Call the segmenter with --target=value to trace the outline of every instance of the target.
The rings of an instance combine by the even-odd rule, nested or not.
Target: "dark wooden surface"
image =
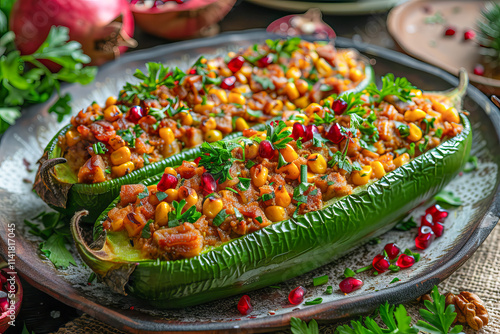
[[[29,285],[26,281],[23,281],[24,293],[24,299],[20,313],[16,320],[16,326],[8,329],[6,334],[22,333],[23,324],[26,324],[27,328],[37,334],[49,333],[59,330],[57,329],[81,314],[79,312]],[[386,21],[387,13],[355,16],[324,16],[323,18],[336,32],[338,36],[348,37],[390,48],[395,48],[394,43],[386,29]],[[264,8],[247,2],[238,1],[232,10],[220,24],[221,32],[267,27],[271,22],[290,13],[282,11]],[[135,38],[139,43],[137,49],[144,49],[172,42],[147,34],[136,27]]]

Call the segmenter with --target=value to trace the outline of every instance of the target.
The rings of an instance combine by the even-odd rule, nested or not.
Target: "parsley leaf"
[[[398,222],[394,229],[401,231],[407,231],[415,227],[417,227],[417,224],[412,216],[410,218],[406,220],[402,220]]]
[[[458,196],[456,196],[450,191],[441,190],[438,194],[435,195],[434,199],[438,202],[448,204],[454,206],[460,206],[463,204],[461,200]]]
[[[182,210],[186,204],[186,202],[184,199],[179,202],[175,201],[174,200],[171,204],[173,208],[169,213],[169,217],[168,226],[170,227],[174,227],[178,226],[182,223],[187,222],[193,223],[197,221],[201,217],[201,213],[196,210],[196,206],[192,206],[183,213],[182,214]]]
[[[71,264],[76,266],[76,263],[71,253],[67,250],[66,246],[67,242],[66,236],[56,233],[54,233],[49,237],[47,241],[41,243],[40,248],[41,252],[53,263],[55,267],[62,268],[67,268]]]
[[[224,221],[228,215],[225,209],[222,209],[216,216],[211,223],[215,226],[220,226]]]
[[[275,86],[271,79],[267,77],[260,77],[256,75],[253,75],[252,78],[253,80],[261,85],[264,90],[270,89],[268,90],[274,90],[275,88]]]
[[[150,225],[155,223],[154,222],[152,219],[149,219],[146,224],[143,228],[141,233],[141,237],[145,239],[149,239],[151,236]]]
[[[229,171],[232,166],[234,161],[239,161],[238,159],[234,158],[231,152],[235,147],[242,147],[238,143],[230,141],[219,141],[211,143],[203,142],[200,148],[201,154],[201,158],[199,162],[199,166],[203,166],[214,178],[214,179],[220,183],[224,182],[228,179],[233,179],[230,175]]]
[[[383,101],[386,96],[394,95],[401,100],[406,102],[411,100],[411,90],[416,88],[405,78],[401,77],[395,78],[393,74],[389,73],[382,77],[382,89],[379,90],[375,84],[376,83],[372,83],[365,89],[370,95],[371,97],[378,96],[378,98],[374,99],[375,102],[379,102]]]
[[[319,334],[319,329],[316,320],[312,319],[308,324],[300,319],[299,318],[291,317],[290,321],[292,334]]]
[[[266,124],[267,134],[267,140],[269,140],[275,149],[281,149],[285,148],[287,143],[294,140],[290,136],[292,132],[289,130],[282,131],[287,127],[285,122],[281,121],[274,121],[267,125]]]
[[[64,116],[69,115],[71,112],[71,108],[69,104],[71,100],[71,95],[67,92],[64,96],[60,96],[58,99],[48,110],[49,113],[55,113],[57,116],[57,121],[60,122],[63,120]]]

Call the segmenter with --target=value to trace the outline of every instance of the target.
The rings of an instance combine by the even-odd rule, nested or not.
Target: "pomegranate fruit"
[[[273,158],[275,154],[275,150],[270,141],[268,140],[264,140],[260,142],[259,147],[259,155],[263,158],[271,159]]]
[[[349,278],[346,278],[340,282],[339,287],[342,292],[346,294],[354,291],[359,289],[363,286],[363,282],[361,280],[351,277],[347,277]]]
[[[396,258],[400,252],[402,250],[394,243],[390,243],[385,245],[384,249],[387,254],[389,259],[392,260]]]
[[[288,299],[291,304],[296,305],[301,304],[304,299],[304,295],[305,297],[306,290],[304,287],[300,286],[291,291],[289,294]]]
[[[247,315],[251,313],[253,309],[252,305],[251,304],[251,300],[249,296],[247,295],[243,295],[239,301],[237,305],[237,308],[241,315]]]
[[[17,0],[13,7],[10,19],[10,27],[16,36],[16,45],[22,54],[30,54],[36,51],[47,36],[52,26],[64,26],[69,28],[69,38],[80,43],[84,52],[92,59],[90,65],[100,65],[117,57],[129,47],[134,47],[138,44],[132,38],[134,31],[134,22],[127,0],[77,1],[54,0]],[[61,66],[46,61],[46,66],[53,71],[58,71]]]
[[[334,112],[336,115],[340,115],[344,113],[347,108],[348,104],[344,100],[340,99],[337,99],[332,102],[331,108]]]
[[[230,90],[235,87],[236,78],[235,76],[231,76],[222,80],[220,87],[224,89]]]
[[[396,262],[396,265],[403,269],[409,268],[410,267],[414,265],[416,261],[413,255],[401,254]]]
[[[293,124],[291,137],[295,140],[297,140],[300,138],[304,139],[304,138],[306,134],[306,127],[302,124],[298,122],[296,122]]]
[[[230,70],[234,73],[240,70],[243,65],[245,60],[243,57],[244,56],[237,56],[235,57],[229,61],[227,65]]]
[[[372,262],[372,265],[375,270],[379,273],[382,273],[388,270],[390,265],[390,263],[388,259],[381,254],[375,256]]]
[[[176,188],[178,181],[177,177],[171,174],[165,173],[164,173],[162,177],[157,186],[158,191],[165,192],[166,190]]]
[[[23,297],[23,289],[19,278],[16,273],[12,273],[8,268],[0,269],[0,313],[1,311],[0,320],[0,333],[4,333],[10,325],[9,322],[14,321],[20,310]]]

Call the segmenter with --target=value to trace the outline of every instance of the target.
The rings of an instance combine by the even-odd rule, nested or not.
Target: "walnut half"
[[[473,330],[478,330],[487,325],[489,317],[486,309],[483,302],[476,294],[468,292],[461,292],[458,296],[451,293],[446,294],[446,306],[453,304],[455,307],[455,312],[458,314],[454,322],[467,323]]]

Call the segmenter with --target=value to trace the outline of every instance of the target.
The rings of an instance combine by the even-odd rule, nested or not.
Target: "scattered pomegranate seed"
[[[270,141],[268,140],[264,140],[260,142],[259,147],[259,151],[258,149],[259,155],[263,158],[271,159],[273,158],[275,154],[275,150]]]
[[[438,222],[436,222],[432,228],[432,230],[434,233],[436,237],[441,237],[444,231],[444,225]]]
[[[454,27],[449,27],[447,28],[446,28],[445,32],[445,36],[451,36],[455,35],[456,31],[456,28]]]
[[[299,140],[297,139],[302,138],[303,139],[306,135],[306,127],[302,124],[298,122],[295,122],[293,125],[292,131],[292,135],[291,135],[294,140]]]
[[[319,133],[317,126],[313,124],[311,124],[306,126],[306,130],[305,134],[304,141],[308,141],[312,139],[315,136],[313,135]]]
[[[229,61],[227,65],[230,70],[234,73],[240,70],[244,63],[245,59],[241,56],[237,56],[235,57]]]
[[[197,69],[193,68],[189,71],[189,74],[193,75],[196,74],[196,70]]]
[[[266,67],[272,63],[273,63],[273,57],[269,54],[264,57],[263,57],[258,60],[257,61],[257,66],[261,68],[262,68]]]
[[[448,215],[448,211],[442,208],[440,205],[436,204],[427,209],[425,212],[427,213],[425,214],[430,214],[432,217],[432,221],[435,222],[443,222]]]
[[[484,66],[483,66],[480,64],[479,64],[475,66],[473,71],[475,75],[483,76],[484,74]]]
[[[342,292],[346,294],[359,289],[363,286],[363,282],[361,280],[351,277],[349,277],[340,282],[339,287]]]
[[[130,310],[134,310],[134,306],[132,306],[131,305]]]
[[[235,76],[231,76],[222,80],[220,87],[224,89],[230,90],[230,89],[234,88],[236,80],[236,78]]]
[[[426,214],[421,216],[421,225],[419,226],[428,226],[432,228],[434,226],[433,219],[432,215],[430,214]]]
[[[195,164],[198,165],[199,165],[199,163],[201,159],[201,157],[197,157],[194,161]]]
[[[331,107],[334,112],[336,115],[340,115],[344,113],[347,108],[348,104],[344,100],[340,99],[338,99],[333,101]]]
[[[329,140],[336,144],[340,144],[346,137],[342,132],[339,124],[338,123],[334,123],[330,128],[326,136]]]
[[[390,260],[392,260],[396,258],[400,252],[402,250],[394,243],[390,243],[385,245],[384,249],[388,256]]]
[[[373,259],[372,264],[373,268],[379,273],[382,273],[388,270],[390,263],[388,259],[381,254],[379,254]]]
[[[177,185],[178,181],[177,177],[171,174],[165,173],[164,173],[160,181],[157,186],[157,190],[163,192],[167,191],[166,190],[175,188]]]
[[[304,287],[300,286],[291,291],[289,294],[288,299],[291,304],[296,305],[301,304],[304,299],[304,295],[305,297],[306,290]]]
[[[409,255],[405,254],[401,254],[398,259],[396,263],[396,265],[403,269],[409,268],[410,267],[414,265],[416,261],[415,260],[414,256]]]
[[[421,226],[419,230],[419,234],[418,235],[415,239],[415,244],[418,249],[423,249],[421,250],[428,248],[434,239],[435,235],[431,227],[427,226]]]
[[[130,108],[128,113],[126,117],[128,120],[134,123],[137,123],[140,119],[146,115],[146,114],[143,109],[139,106],[134,106]]]
[[[251,313],[253,309],[253,308],[250,302],[251,301],[249,296],[247,295],[243,295],[239,301],[237,305],[238,311],[243,315],[247,315]]]
[[[216,191],[217,187],[217,184],[214,178],[210,173],[206,172],[204,172],[201,177],[201,179],[200,184],[202,189],[205,196]]]
[[[464,40],[471,40],[475,38],[476,33],[472,30],[467,30],[466,32],[465,30],[464,36]]]

